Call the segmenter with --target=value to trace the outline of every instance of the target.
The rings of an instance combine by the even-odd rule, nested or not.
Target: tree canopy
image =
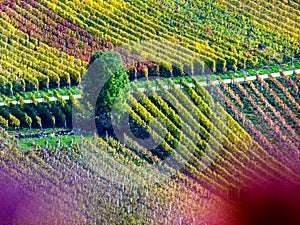
[[[129,79],[125,68],[122,63],[121,56],[115,52],[98,52],[91,57],[88,68],[87,73],[83,79],[82,84],[82,102],[88,111],[90,119],[96,119],[97,129],[99,133],[112,132],[111,116],[116,116],[120,118],[125,109],[124,104],[127,98],[127,94],[129,93]],[[115,115],[112,115],[112,110]]]

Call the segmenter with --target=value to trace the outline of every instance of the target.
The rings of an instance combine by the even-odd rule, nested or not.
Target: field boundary
[[[297,73],[300,73],[300,69],[297,69],[295,70],[283,71],[284,74],[288,76],[290,76],[294,74],[294,71]],[[241,77],[237,78],[233,78],[234,82],[241,82],[245,81],[244,77]],[[247,76],[247,81],[252,81],[257,79],[255,74],[254,76]],[[271,74],[274,78],[282,76],[280,74],[280,72],[274,72],[276,73],[271,73]],[[258,76],[263,79],[267,79],[268,78],[268,74],[263,74]],[[28,99],[24,100],[25,105],[26,104],[31,104],[32,102],[32,100],[31,99]],[[232,82],[232,79],[224,79],[223,82],[228,84]],[[49,100],[52,102],[57,101],[57,98],[55,97],[49,97]],[[19,103],[17,100],[13,100],[9,103],[16,105],[20,104]],[[214,85],[220,84],[218,80],[215,80],[210,82]],[[63,95],[65,96],[61,96],[63,100],[69,100],[69,96],[67,95]],[[37,102],[41,102],[40,103],[45,101],[44,98],[36,98]],[[73,95],[76,99],[80,99],[82,95],[78,94]],[[207,82],[199,82],[199,84],[203,86],[207,86],[208,85]],[[7,104],[4,102],[0,102],[0,107],[4,106]],[[139,90],[144,92],[145,90],[145,88],[139,88]],[[180,84],[176,84],[176,87],[181,88],[181,86]],[[168,85],[166,85],[166,88],[168,88]]]

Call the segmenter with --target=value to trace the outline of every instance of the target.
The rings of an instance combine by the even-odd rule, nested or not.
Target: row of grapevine
[[[153,91],[149,83],[146,87],[147,93],[151,95],[153,99],[151,101],[135,87],[133,86],[134,92],[139,97],[130,97],[129,101],[135,112],[130,109],[132,118],[139,124],[146,129],[150,129],[145,125],[155,118],[152,116],[157,116],[162,120],[165,125],[159,124],[160,127],[167,126],[165,131],[160,130],[160,132],[168,134],[164,137],[156,137],[161,141],[165,140],[168,144],[167,152],[176,154],[178,148],[182,149],[180,140],[183,140],[189,151],[185,151],[185,157],[187,156],[192,157],[189,152],[196,147],[189,142],[189,138],[195,137],[196,135],[189,125],[183,123],[173,110]],[[230,168],[236,171],[232,165],[238,164],[243,170],[242,178],[244,176],[246,171],[252,175],[257,176],[256,172],[251,171],[251,162],[250,157],[255,157],[261,165],[261,167],[256,164],[252,165],[257,169],[259,166],[265,177],[268,176],[270,180],[276,178],[265,169],[267,168],[271,169],[278,176],[285,179],[285,175],[277,167],[279,164],[274,157],[269,165],[264,159],[267,157],[272,157],[266,151],[262,151],[261,147],[257,143],[253,143],[249,135],[248,136],[239,125],[231,119],[231,128],[226,130],[225,134],[233,144],[234,142],[237,147],[231,144],[227,145],[223,136],[210,125],[206,124],[203,115],[200,123],[204,122],[206,129],[214,129],[209,133],[216,133],[224,145],[225,149],[223,149],[230,158],[230,164],[218,157],[216,158],[224,167],[228,169]],[[174,97],[177,95],[177,99],[183,99],[185,107],[189,106],[189,112],[194,110],[190,102],[185,99],[180,90],[175,88],[174,84],[170,83],[170,87],[174,96],[170,97],[171,102],[180,112],[185,114],[185,110],[180,105]],[[207,104],[201,101],[201,97],[197,96],[189,86],[189,85],[183,82],[182,84],[200,109],[204,110],[203,113],[207,116],[212,117],[211,111],[203,105]],[[237,159],[243,155],[243,158],[246,158],[243,152],[247,149],[246,145],[241,142],[239,138],[242,138],[250,144],[253,151],[250,155],[248,161],[244,161],[244,165],[240,163]],[[215,171],[221,171],[222,177],[226,174],[222,168],[213,163],[212,165]],[[163,91],[164,95],[168,95],[169,91],[164,90],[163,85],[158,84],[160,91]],[[239,130],[239,137],[236,136],[229,130],[234,128]],[[182,133],[177,129],[180,127],[189,131],[188,133]],[[157,136],[159,131],[152,130],[148,131],[152,136],[154,131]],[[222,130],[222,126],[220,122],[216,122],[217,127]],[[199,123],[191,121],[191,126],[198,126]],[[215,139],[208,133],[209,142]],[[194,160],[189,162],[196,166],[196,162]],[[213,116],[213,121],[218,121],[217,117]],[[289,171],[289,168],[284,168],[284,171]],[[220,109],[223,115],[224,111],[221,107]],[[228,152],[234,149],[233,154]],[[205,144],[206,149],[210,143]],[[226,118],[230,117],[228,113],[225,117]],[[200,132],[205,137],[205,132]],[[201,154],[197,157],[204,157]],[[170,146],[173,150],[170,152]],[[247,179],[247,176],[241,179]],[[190,119],[186,119],[187,123]],[[186,118],[191,118],[190,116]],[[257,151],[260,153],[255,153]],[[236,172],[231,172],[235,174]]]
[[[274,108],[264,96],[256,87],[253,83],[254,82],[248,82],[249,85],[253,91],[254,91],[255,95],[259,97],[260,101],[264,103],[267,109],[274,113],[274,114],[278,119],[283,126],[284,127],[291,133],[292,137],[294,137],[298,140],[297,134],[296,134],[294,129],[290,126],[288,125],[286,120],[285,119],[281,114],[281,113]],[[264,84],[264,80],[263,82],[262,79],[258,78],[259,81],[263,84]],[[279,99],[274,98],[277,100]]]
[[[138,36],[148,44],[144,46],[146,51],[158,50],[162,52],[161,56],[155,55],[155,60],[166,62],[176,66],[182,71],[183,66],[192,62],[195,57],[204,60],[214,72],[218,67],[222,70],[226,69],[226,60],[230,70],[246,63],[247,59],[251,60],[251,55],[244,56],[243,52],[237,52],[233,46],[226,42],[236,42],[225,36],[226,41],[219,47],[213,45],[209,46],[207,42],[199,39],[196,45],[192,34],[195,29],[188,26],[180,28],[188,30],[177,37],[181,39],[179,46],[185,44],[184,48],[189,49],[186,53],[182,52],[182,57],[174,57],[172,46],[167,45],[161,46],[157,43],[166,42],[174,42],[172,34],[177,28],[162,20],[169,19],[167,5],[156,2],[149,2],[148,6],[150,10],[146,13],[142,12],[143,18],[139,15],[137,6],[147,7],[144,3],[137,1],[127,4],[112,2],[108,3],[104,2],[98,5],[90,4],[80,4],[80,13],[76,9],[75,4],[67,1],[49,5],[47,1],[38,2],[34,1],[33,5],[26,2],[18,2],[6,1],[1,4],[2,25],[8,29],[13,36],[6,35],[9,45],[4,41],[3,46],[13,46],[13,48],[3,50],[6,56],[5,60],[6,70],[14,66],[23,70],[15,70],[13,74],[18,74],[21,80],[28,80],[28,86],[34,89],[42,87],[46,88],[50,86],[55,87],[62,85],[78,84],[85,70],[84,66],[89,57],[93,52],[106,49],[111,49],[119,45],[123,45],[136,40]],[[67,59],[72,58],[79,66],[67,63],[63,65],[57,64],[60,68],[48,66],[50,60],[44,62],[42,72],[39,68],[40,63],[35,63],[36,59],[44,61],[44,57],[36,52],[37,50],[47,55],[48,53],[41,49],[46,48],[45,44],[52,46],[49,50],[63,56]],[[186,9],[181,7],[181,11],[174,14],[176,21],[186,19]],[[214,32],[218,37],[213,38],[203,32],[202,33],[204,39],[208,38],[212,42],[223,37],[216,30]],[[152,14],[163,15],[157,22],[157,26],[152,20]],[[192,25],[205,30],[205,26],[194,21]],[[34,74],[41,83],[37,86],[37,81],[25,74]],[[146,76],[145,67],[147,63],[137,69]],[[25,56],[22,50],[33,54],[35,59]],[[112,38],[114,44],[105,41],[104,32],[108,39]],[[111,29],[107,29],[107,23],[103,23],[103,19],[110,22]],[[225,59],[222,52],[224,47],[233,51],[226,51]],[[101,16],[102,19],[90,20],[94,15]],[[162,32],[160,37],[154,34],[158,29]],[[114,13],[105,12],[104,8],[114,10]],[[209,2],[212,6],[218,8],[218,3]],[[147,43],[148,38],[158,41],[151,43]],[[6,64],[7,61],[19,62],[17,64]],[[231,3],[226,2],[227,7],[232,8]],[[145,58],[151,58],[151,54],[147,53]],[[236,49],[246,48],[244,44]],[[190,65],[193,74],[194,65]],[[167,69],[172,73],[174,68]],[[240,39],[234,35],[230,35],[236,39]],[[182,0],[179,4],[186,5]],[[123,18],[132,21],[128,23]],[[127,55],[124,61],[129,61]],[[88,15],[83,18],[80,14]],[[125,4],[127,12],[123,10]],[[33,69],[26,69],[29,65]],[[21,90],[25,87],[20,84]],[[175,60],[170,62],[169,58]]]
[[[233,155],[234,155],[238,158],[242,157],[243,153],[241,153],[241,151],[245,151],[248,147],[241,141],[239,139],[230,129],[226,128],[225,131],[227,132],[224,132],[224,125],[222,128],[221,123],[222,121],[217,117],[213,114],[211,120],[215,121],[217,128],[219,128],[226,136],[231,142],[236,144],[237,148],[235,148],[232,144],[228,149],[227,147],[228,151],[232,151]],[[249,149],[255,149],[260,146],[257,146],[257,143],[249,142],[249,138],[247,142],[248,142]],[[263,161],[261,157],[258,157],[258,162],[265,164],[264,159]],[[217,111],[223,111],[219,104],[217,104]],[[271,167],[275,171],[280,174],[280,171],[275,168],[277,167]],[[226,149],[226,145],[225,136],[223,139],[223,143]],[[254,150],[252,150],[252,156],[257,157]],[[267,164],[262,167],[262,171],[266,172],[268,174],[264,168],[263,167],[265,166],[269,167]],[[192,89],[186,83],[185,87],[189,89]],[[242,131],[242,138],[245,134],[244,131],[243,133]],[[218,134],[217,137],[221,136],[222,135]],[[250,163],[248,161],[246,165]],[[256,165],[257,169],[259,166]],[[202,105],[202,109],[205,109],[203,107]],[[240,153],[238,154],[236,156],[236,153]],[[190,93],[192,93],[191,90]]]
[[[35,95],[33,94],[30,95],[31,104],[25,104],[23,97],[17,94],[16,99],[18,103],[17,105],[11,104],[10,99],[4,95],[2,97],[5,103],[5,106],[2,106],[0,114],[5,121],[1,123],[3,127],[7,129],[10,128],[14,129],[23,127],[31,129],[32,128],[49,128],[60,127],[64,128],[71,127],[71,122],[72,118],[71,111],[71,105],[74,103],[71,92],[70,94],[71,104],[62,99],[60,95],[56,93],[57,102],[52,102],[48,96],[44,95],[44,103],[37,102]]]
[[[298,128],[297,121],[299,120],[299,116],[293,107],[294,105],[287,96],[291,96],[291,94],[287,95],[283,92],[279,93],[280,89],[276,89],[275,83],[283,82],[282,78],[277,79],[270,77],[270,80],[262,80],[258,75],[258,80],[252,82],[248,81],[242,84],[238,83],[235,83],[229,87],[232,90],[228,92],[224,89],[222,91],[215,85],[214,89],[217,94],[222,97],[224,103],[227,109],[243,127],[245,127],[250,134],[273,155],[279,159],[279,160],[297,170],[298,166],[295,160],[298,156],[298,147],[296,139],[298,134]],[[237,95],[241,100],[244,107],[243,107],[235,100],[237,97],[231,94]],[[295,89],[291,87],[289,91],[293,91]],[[276,139],[274,137],[274,133],[278,135]],[[286,119],[292,123],[287,124]],[[292,135],[296,133],[296,137]],[[293,76],[289,79],[293,79]]]
[[[283,168],[280,170],[287,170],[285,164],[293,168],[297,168],[298,166],[288,158],[286,154],[280,151],[280,148],[271,141],[266,138],[263,134],[267,133],[264,129],[263,133],[260,131],[262,127],[261,124],[258,127],[257,124],[252,122],[248,119],[246,114],[244,113],[242,109],[238,109],[235,105],[232,100],[225,95],[219,87],[214,85],[212,93],[215,93],[217,97],[220,97],[225,106],[226,110],[228,111],[232,110],[232,113],[230,113],[247,131],[251,136],[255,140],[264,148],[257,152],[252,152],[250,153],[258,154],[261,158],[266,160],[266,157],[279,168]],[[274,156],[270,158],[266,156],[270,154],[270,155]],[[264,152],[263,149],[267,149]],[[280,162],[276,162],[277,159]],[[276,158],[274,161],[274,157]]]
[[[29,188],[36,190],[37,195],[47,190],[47,196],[42,196],[49,201],[57,203],[57,210],[48,212],[43,219],[55,215],[56,221],[65,222],[65,215],[67,208],[72,215],[72,221],[90,223],[95,222],[121,224],[131,221],[131,224],[148,223],[174,223],[179,220],[179,215],[185,221],[198,220],[200,216],[199,212],[209,206],[209,202],[200,205],[201,198],[195,190],[201,191],[201,187],[188,178],[184,178],[179,175],[178,180],[171,181],[167,184],[160,182],[161,187],[157,187],[153,184],[145,181],[143,188],[136,183],[135,179],[144,179],[155,174],[147,173],[147,164],[145,169],[146,173],[139,175],[126,165],[126,161],[117,153],[111,155],[112,148],[99,138],[95,137],[94,142],[97,146],[83,138],[79,144],[73,143],[70,147],[58,143],[55,148],[47,143],[44,148],[35,145],[25,154],[14,147],[16,141],[6,134],[8,147],[1,155],[5,162],[1,175],[9,174],[17,183],[21,181],[24,189]],[[144,167],[136,167],[136,171],[141,171]],[[42,210],[47,210],[46,206],[42,205]],[[97,211],[101,213],[101,217],[97,216]],[[60,192],[59,198],[55,195]],[[36,183],[30,182],[32,178]],[[97,196],[102,196],[100,200]],[[190,187],[198,187],[193,189]]]

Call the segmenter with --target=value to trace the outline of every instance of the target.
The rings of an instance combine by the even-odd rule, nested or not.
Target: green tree
[[[91,57],[87,72],[82,81],[82,96],[81,103],[84,107],[83,118],[89,119],[89,123],[84,121],[85,124],[81,123],[82,128],[84,124],[86,129],[93,128],[89,124],[94,122],[96,117],[96,123],[97,129],[100,134],[104,134],[107,132],[112,133],[111,117],[114,116],[119,120],[125,111],[125,104],[129,91],[129,78],[126,72],[126,70],[122,63],[121,57],[118,53],[112,52],[100,52],[95,54]]]

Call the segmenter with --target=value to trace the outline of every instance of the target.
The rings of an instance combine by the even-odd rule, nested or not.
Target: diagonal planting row
[[[221,91],[216,85],[215,89],[215,93],[223,98],[223,103],[230,114],[236,118],[246,130],[250,131],[251,129],[256,140],[272,154],[283,162],[297,169],[298,165],[297,160],[299,156],[299,114],[297,109],[298,99],[297,90],[298,85],[294,81],[296,75],[293,75],[289,78],[284,77],[277,79],[273,78],[269,73],[269,79],[263,80],[258,76],[257,81],[248,81],[241,84],[237,83],[232,84],[224,88],[224,84],[220,82]],[[242,105],[236,100],[238,97],[241,101]],[[295,86],[284,86],[291,83]]]
[[[178,180],[170,180],[166,184],[163,178],[157,180],[161,186],[155,188],[156,184],[151,183],[153,174],[148,170],[151,166],[141,159],[142,166],[134,166],[130,157],[124,158],[124,153],[131,154],[129,149],[122,147],[123,153],[117,153],[115,149],[96,136],[93,144],[83,138],[80,144],[74,143],[69,147],[62,144],[53,147],[47,143],[43,148],[35,145],[25,153],[15,148],[16,141],[1,129],[1,135],[5,135],[4,145],[1,154],[2,166],[0,171],[3,176],[9,174],[16,184],[21,181],[23,190],[33,189],[42,194],[44,189],[48,195],[42,197],[53,203],[58,203],[55,211],[49,211],[45,215],[49,216],[63,223],[72,217],[72,221],[77,223],[81,221],[87,223],[98,222],[105,223],[124,224],[131,220],[140,223],[174,223],[181,217],[186,221],[192,221],[191,215],[200,216],[199,212],[210,205],[210,200],[203,202],[200,186],[188,178],[178,174]],[[65,219],[65,212],[73,213]],[[48,205],[42,206],[41,210],[47,210]],[[200,200],[204,204],[199,204],[194,199]]]
[[[184,164],[188,164],[196,169],[193,175],[198,181],[211,184],[214,188],[224,190],[224,187],[229,188],[244,188],[244,182],[255,184],[257,180],[265,181],[280,180],[293,180],[293,178],[287,178],[286,174],[293,174],[292,176],[298,179],[296,174],[279,162],[250,138],[236,122],[231,123],[240,130],[239,137],[228,127],[224,123],[220,117],[226,118],[226,112],[217,103],[218,115],[213,112],[204,100],[186,83],[182,83],[185,89],[192,99],[189,98],[171,82],[170,85],[172,91],[168,91],[158,82],[159,89],[171,104],[180,112],[181,117],[177,115],[173,109],[169,107],[167,102],[153,91],[149,84],[147,88],[147,92],[151,97],[150,99],[133,86],[136,97],[132,96],[128,99],[132,108],[131,113],[132,118],[140,125],[146,128],[146,124],[153,120],[156,117],[160,118],[163,122],[158,122],[157,126],[167,128],[153,128],[148,131],[164,144],[158,147],[160,152],[165,152],[169,154],[175,154],[176,157],[181,157],[185,160]],[[207,162],[209,165],[203,174],[198,173],[208,166]],[[177,100],[180,99],[184,102],[184,108],[182,104]],[[191,112],[196,112],[196,117],[192,116]],[[238,180],[231,176],[231,174],[235,174]],[[215,186],[216,179],[220,185]],[[213,169],[214,173],[210,170]]]

